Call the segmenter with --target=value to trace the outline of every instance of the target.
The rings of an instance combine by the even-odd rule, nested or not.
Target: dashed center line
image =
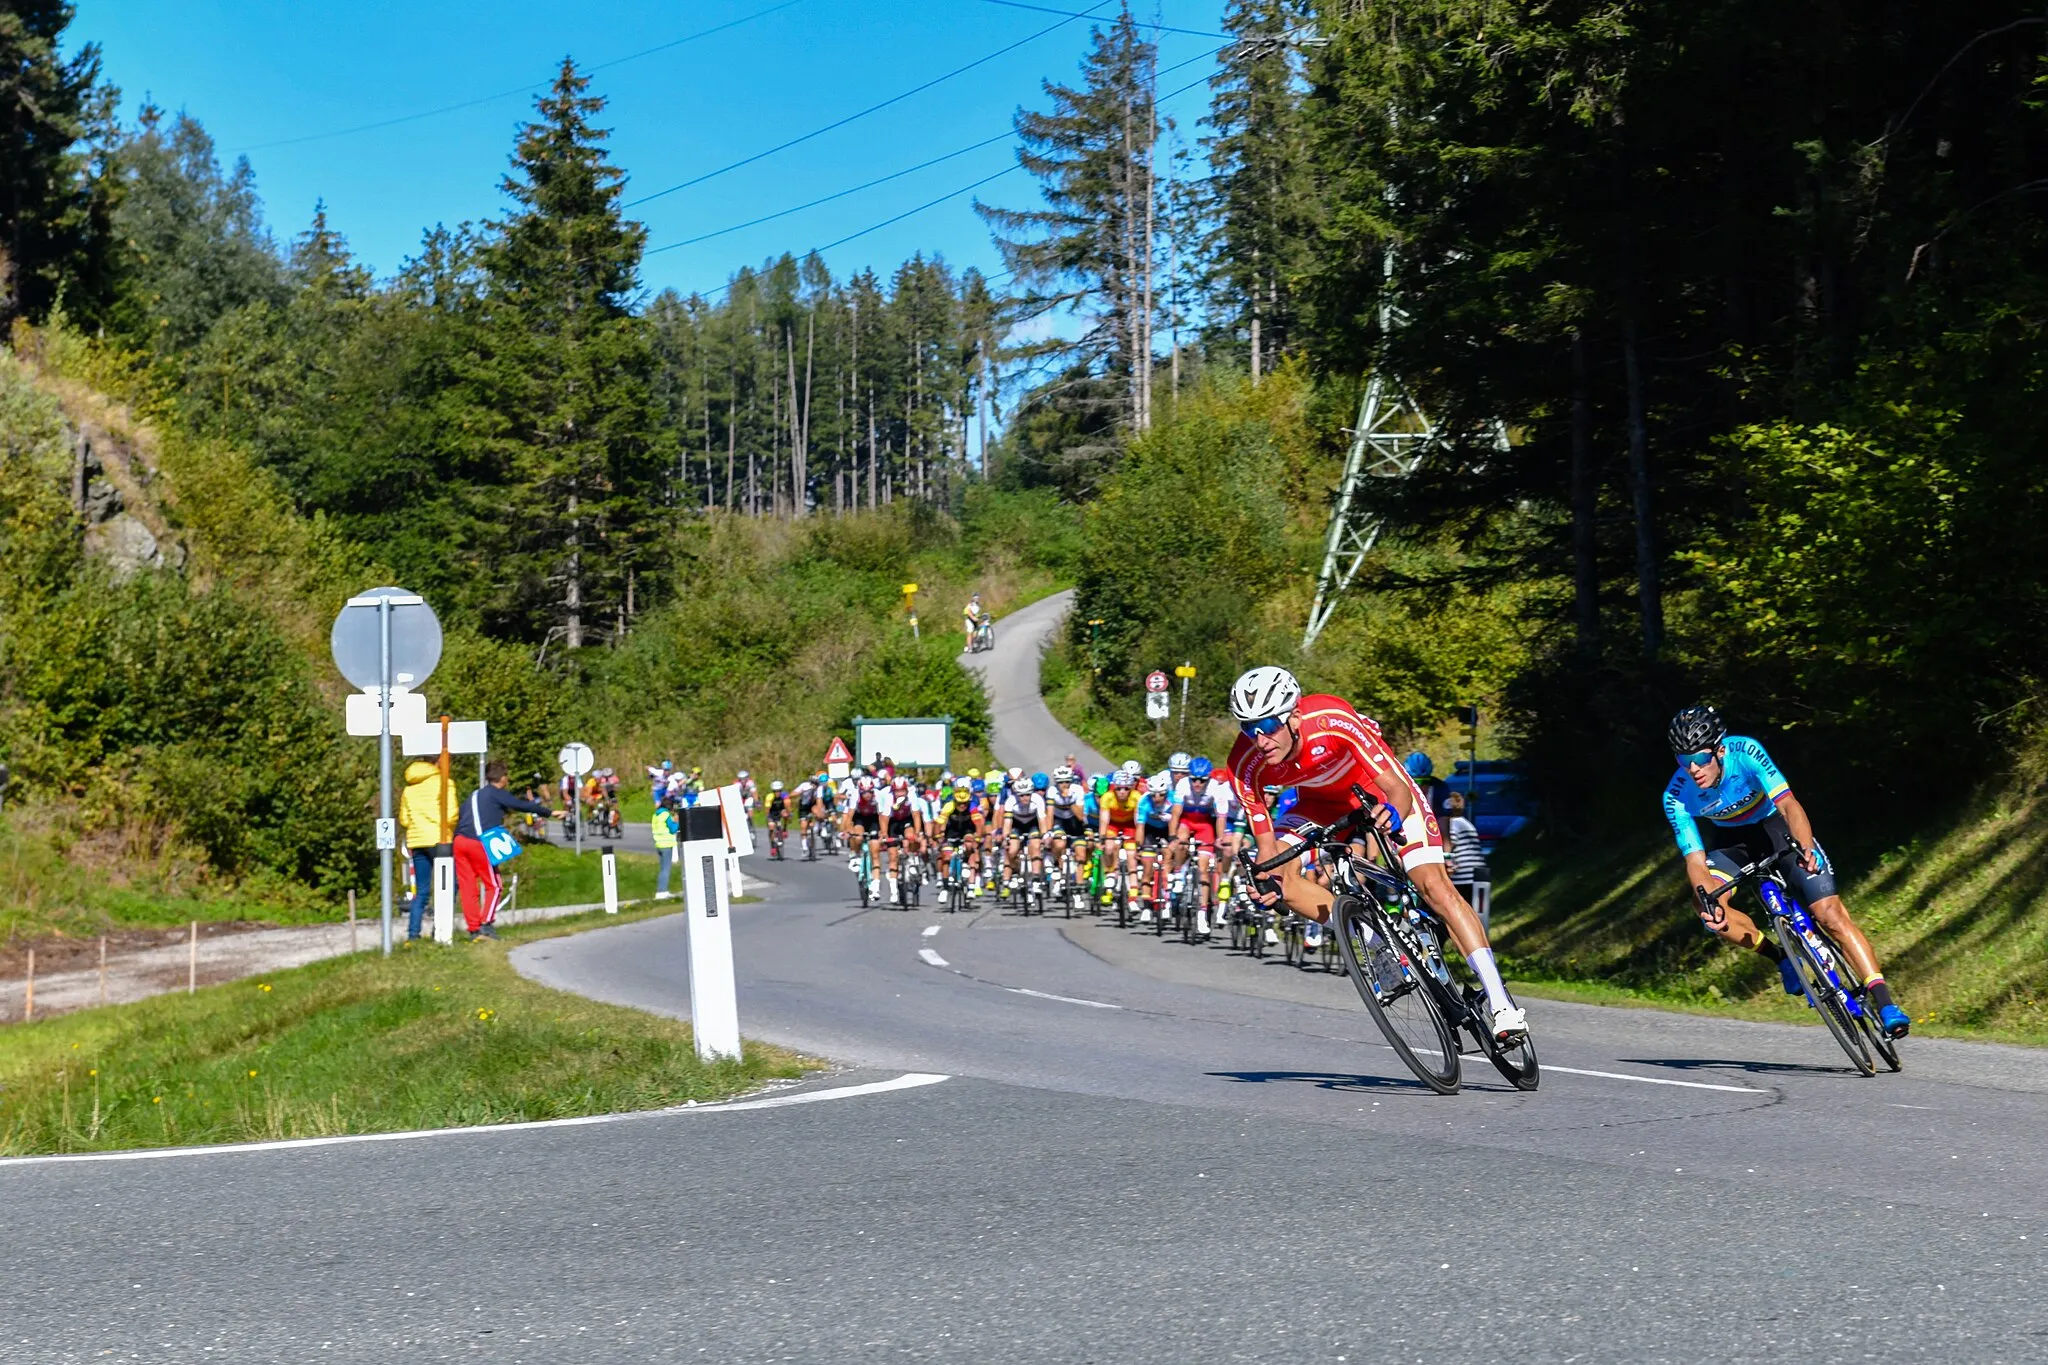
[[[1048,1000],[1100,1009],[1120,1010],[1124,1007],[1115,1004],[1059,995],[1026,988],[1009,987],[1004,989],[1012,993]]]
[[[946,968],[951,965],[935,951],[929,948],[921,948],[919,952],[919,957],[928,964],[935,967]]]
[[[939,933],[942,926],[937,925],[933,925],[925,928],[922,932],[924,937],[929,938],[936,936]]]

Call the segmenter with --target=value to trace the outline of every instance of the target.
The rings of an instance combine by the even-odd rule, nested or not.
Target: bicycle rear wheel
[[[1465,998],[1469,1028],[1482,1051],[1500,1074],[1519,1090],[1536,1091],[1540,1082],[1540,1068],[1532,1036],[1526,1033],[1512,1043],[1504,1044],[1490,1032],[1484,993],[1468,987]]]
[[[1876,1067],[1860,1027],[1844,1008],[1811,944],[1787,925],[1783,925],[1780,940],[1787,957],[1792,961],[1810,1000],[1840,1047],[1858,1072],[1865,1076],[1874,1076]]]
[[[1441,1094],[1455,1093],[1460,1083],[1460,1050],[1442,1006],[1417,974],[1427,969],[1420,963],[1405,967],[1387,921],[1376,905],[1358,896],[1339,896],[1332,910],[1342,947],[1346,971],[1375,1022],[1395,1052],[1423,1083]]]

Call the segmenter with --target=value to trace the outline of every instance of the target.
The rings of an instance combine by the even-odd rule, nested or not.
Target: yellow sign
[[[906,596],[913,595],[919,591],[919,586],[914,583],[904,584],[902,590]]]
[[[1176,676],[1187,679],[1195,677],[1198,671],[1192,664],[1185,664],[1176,667],[1175,672]]]

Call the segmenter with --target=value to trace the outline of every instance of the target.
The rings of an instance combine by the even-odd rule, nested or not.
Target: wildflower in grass
[[[495,1011],[487,1008],[479,1008],[476,1012],[476,1018],[480,1021],[488,1022],[495,1017]]]
[[[254,1069],[250,1069],[248,1072],[248,1076],[252,1078],[256,1077],[259,1073]]]
[[[267,983],[259,983],[258,990],[263,993],[272,993],[272,987]]]
[[[162,1100],[162,1096],[161,1095],[153,1097],[153,1104],[161,1104]]]

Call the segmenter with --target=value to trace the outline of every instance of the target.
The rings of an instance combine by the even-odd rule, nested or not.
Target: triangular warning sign
[[[827,764],[842,763],[849,763],[853,760],[851,752],[843,740],[836,736],[832,740],[824,759]]]

